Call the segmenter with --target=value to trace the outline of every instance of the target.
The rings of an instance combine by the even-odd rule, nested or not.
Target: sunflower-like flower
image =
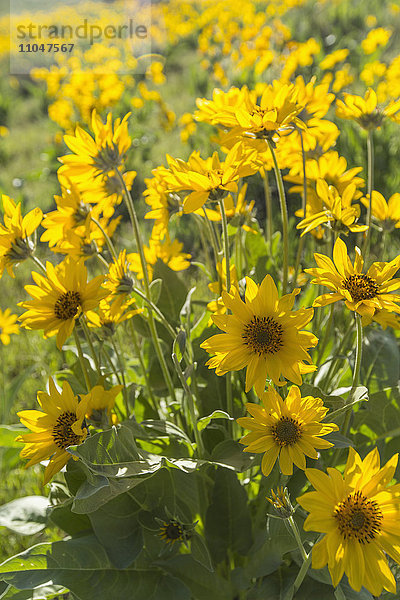
[[[111,112],[108,116],[105,124],[94,109],[91,124],[94,137],[78,126],[75,131],[75,135],[64,135],[64,141],[72,153],[58,159],[64,164],[59,170],[59,174],[68,178],[75,182],[90,182],[101,176],[111,175],[117,170],[123,170],[125,155],[131,144],[127,122],[130,112],[122,120],[117,118],[113,125]]]
[[[222,301],[233,313],[228,315],[212,315],[213,321],[224,333],[213,336],[200,345],[211,354],[216,354],[206,364],[211,368],[216,368],[216,375],[223,375],[230,370],[240,370],[247,365],[246,382],[246,393],[254,386],[259,397],[263,393],[267,377],[271,378],[276,385],[285,385],[282,376],[301,386],[302,380],[301,375],[315,371],[316,367],[311,364],[311,358],[307,350],[315,346],[319,340],[310,332],[302,330],[313,318],[313,309],[302,308],[296,311],[292,310],[295,299],[300,290],[297,289],[279,299],[277,289],[270,275],[267,275],[259,287],[251,278],[246,277],[246,285],[245,302],[242,301],[237,288],[231,287],[230,293],[222,291]]]
[[[3,345],[8,345],[10,342],[10,335],[20,333],[18,324],[16,323],[17,319],[17,315],[11,313],[11,311],[8,307],[4,312],[0,308],[0,340]]]
[[[76,320],[81,314],[93,309],[98,306],[100,300],[107,295],[107,291],[101,288],[104,277],[100,275],[87,282],[87,270],[82,259],[77,261],[69,257],[55,267],[49,262],[46,263],[46,276],[32,271],[32,277],[37,285],[26,285],[25,289],[33,299],[18,304],[28,310],[19,317],[23,327],[30,329],[43,329],[45,338],[57,335],[57,347],[61,349],[66,340],[72,333]]]
[[[239,178],[254,174],[260,166],[254,163],[256,154],[252,149],[243,149],[243,145],[239,142],[231,148],[226,157],[225,161],[221,162],[217,152],[207,159],[202,159],[198,151],[193,152],[187,162],[167,156],[170,170],[164,174],[170,192],[189,192],[183,200],[183,213],[191,213],[202,207],[208,200],[215,201],[222,199],[230,192],[236,193]]]
[[[224,303],[221,296],[222,290],[226,291],[226,261],[224,257],[223,261],[216,264],[216,268],[218,276],[218,280],[209,284],[208,285],[209,290],[215,294],[220,295],[217,299],[212,301],[207,304],[207,309],[214,314],[226,314],[227,308]],[[239,289],[237,274],[236,268],[234,264],[230,264],[230,277],[231,285]],[[213,324],[211,318],[209,324]]]
[[[348,185],[340,196],[338,192],[334,186],[328,186],[327,181],[319,179],[316,185],[316,193],[322,204],[322,210],[314,213],[308,204],[306,208],[306,213],[312,213],[297,224],[297,229],[303,229],[301,236],[317,228],[322,225],[328,225],[334,232],[362,232],[368,229],[368,225],[357,225],[357,221],[360,215],[360,206],[351,204],[356,194],[356,186],[353,184]]]
[[[134,286],[134,282],[130,268],[130,261],[125,249],[118,254],[118,257],[109,266],[109,271],[104,282],[103,287],[108,290],[109,301],[112,301],[112,311],[117,312],[121,309],[122,305],[128,302]]]
[[[34,247],[32,242],[29,238],[39,226],[43,218],[43,214],[40,208],[35,208],[22,218],[21,211],[21,203],[15,204],[13,199],[6,195],[2,195],[2,199],[4,215],[4,225],[0,223],[0,278],[5,268],[10,276],[14,278],[13,267],[17,265],[26,259],[32,254]]]
[[[86,399],[78,401],[78,397],[74,395],[68,382],[64,382],[62,392],[58,391],[52,378],[49,378],[49,392],[38,391],[37,400],[42,410],[25,410],[17,413],[22,424],[33,432],[16,437],[17,441],[24,442],[25,446],[21,452],[21,458],[29,459],[26,467],[36,464],[46,459],[50,459],[44,473],[44,484],[48,483],[55,473],[61,470],[72,456],[66,450],[69,446],[81,444],[87,438],[87,429],[84,422],[85,415],[88,411],[88,403]]]
[[[143,249],[147,267],[149,279],[152,280],[154,267],[158,260],[163,261],[172,271],[181,271],[187,269],[190,265],[191,254],[182,252],[183,248],[183,243],[178,241],[177,239],[171,240],[167,234],[162,242],[151,235],[148,246],[144,245]],[[130,268],[136,275],[138,279],[143,279],[143,270],[141,261],[138,253],[131,253],[126,256],[130,264]]]
[[[89,393],[85,395],[81,395],[81,400],[85,402],[87,407],[86,417],[90,418],[93,415],[94,411],[99,412],[104,410],[109,416],[114,406],[116,398],[122,389],[123,385],[116,385],[106,391],[102,385],[96,385],[91,389]]]
[[[264,453],[261,465],[262,471],[265,476],[269,475],[278,457],[281,471],[284,475],[293,475],[293,463],[304,471],[306,467],[306,455],[315,460],[318,456],[316,449],[326,449],[332,447],[333,443],[320,438],[339,429],[335,423],[320,423],[328,411],[322,400],[311,396],[301,397],[300,389],[296,386],[291,386],[285,402],[275,389],[271,388],[262,394],[262,406],[252,403],[246,403],[246,409],[253,417],[242,417],[237,420],[238,424],[251,431],[239,441],[246,446],[243,451],[257,453]]]
[[[362,127],[367,130],[371,130],[380,128],[384,119],[389,118],[396,122],[400,122],[400,100],[395,101],[393,100],[384,108],[378,105],[376,92],[369,87],[364,98],[360,96],[344,93],[344,101],[337,100],[337,104],[336,115],[341,118],[354,120]]]
[[[354,264],[352,264],[348,256],[346,244],[339,238],[335,242],[333,253],[333,261],[328,257],[318,253],[313,254],[318,267],[304,270],[315,278],[311,282],[330,288],[332,292],[321,295],[314,300],[313,306],[324,306],[343,299],[348,308],[367,318],[373,316],[376,310],[385,309],[390,312],[400,312],[400,307],[395,303],[400,301],[400,295],[391,293],[400,288],[400,278],[392,279],[400,266],[400,255],[390,262],[379,262],[373,263],[366,273],[362,273],[363,267],[363,259],[360,251],[356,246]]]
[[[89,326],[101,329],[100,335],[104,335],[105,337],[112,336],[115,332],[117,325],[124,321],[129,319],[137,314],[143,312],[143,309],[138,309],[131,306],[135,303],[133,298],[120,305],[114,302],[111,305],[106,298],[100,301],[97,312],[93,311],[88,311],[85,316],[88,320]]]
[[[312,548],[312,568],[317,569],[323,568],[327,563],[331,575],[333,586],[336,587],[346,572],[351,588],[359,592],[363,585],[376,597],[380,596],[383,589],[396,594],[396,583],[387,562],[386,554],[400,564],[400,484],[389,485],[394,475],[399,456],[395,455],[381,468],[378,448],[371,451],[363,461],[354,449],[350,448],[345,470],[343,476],[336,468],[328,468],[328,475],[316,469],[306,469],[306,475],[316,491],[309,492],[297,498],[297,502],[310,513],[304,524],[304,529],[327,534]]]
[[[400,228],[400,193],[395,193],[386,201],[384,197],[380,192],[373,190],[372,193],[371,208],[372,216],[377,222],[378,220],[384,230],[390,231],[394,228]],[[365,197],[360,200],[368,209],[369,205],[369,194]]]

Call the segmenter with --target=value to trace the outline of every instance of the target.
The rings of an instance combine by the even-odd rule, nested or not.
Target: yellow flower
[[[373,189],[372,194],[371,210],[372,208],[372,217],[381,222],[382,227],[390,231],[394,228],[400,228],[400,193],[394,193],[386,203],[384,196],[379,192]],[[361,201],[367,208],[369,205],[369,194],[366,198],[362,198]]]
[[[347,57],[350,51],[347,49],[338,49],[331,53],[326,56],[319,64],[320,68],[324,70],[331,69],[338,63],[344,61]]]
[[[226,307],[233,312],[228,315],[212,315],[213,322],[225,333],[213,336],[201,344],[202,348],[215,356],[206,363],[211,368],[216,368],[216,375],[222,375],[231,370],[240,370],[247,365],[246,382],[246,393],[254,386],[257,393],[260,397],[264,390],[267,377],[271,378],[276,385],[284,385],[285,381],[281,379],[281,375],[300,386],[302,382],[301,375],[316,370],[315,366],[304,362],[312,362],[307,350],[317,344],[318,340],[312,333],[302,330],[313,318],[313,309],[302,308],[296,311],[292,309],[298,290],[279,298],[277,289],[270,275],[267,275],[259,287],[251,278],[246,277],[246,286],[245,303],[241,299],[236,287],[231,287],[230,293],[222,292],[222,299]]]
[[[168,158],[170,170],[164,174],[169,190],[177,192],[184,191],[190,192],[183,201],[183,213],[190,213],[199,209],[209,200],[215,201],[223,198],[229,192],[237,192],[237,179],[253,174],[259,169],[254,163],[255,151],[245,151],[239,141],[227,154],[225,161],[221,162],[217,152],[207,159],[202,159],[197,151],[192,153],[187,163],[179,159]]]
[[[363,261],[360,250],[356,247],[354,265],[352,265],[348,256],[346,244],[338,237],[333,250],[333,262],[329,257],[317,253],[313,254],[318,267],[304,270],[315,278],[311,282],[330,288],[332,292],[321,295],[314,300],[313,306],[324,306],[343,299],[348,308],[366,317],[372,317],[376,310],[386,309],[390,312],[400,312],[400,307],[395,303],[400,301],[400,295],[391,293],[400,288],[400,279],[392,279],[400,266],[400,255],[390,262],[379,262],[373,263],[366,273],[362,273]]]
[[[344,102],[337,99],[337,106],[336,115],[341,118],[354,120],[362,127],[367,130],[371,130],[380,127],[385,117],[391,118],[394,122],[400,122],[400,117],[398,114],[400,110],[400,100],[395,101],[391,100],[385,108],[378,106],[376,92],[369,87],[364,98],[360,96],[348,94],[344,94]]]
[[[98,306],[100,300],[107,295],[107,291],[100,287],[104,278],[102,274],[87,282],[87,270],[82,259],[76,261],[69,257],[55,267],[50,262],[46,263],[46,276],[32,271],[32,277],[37,285],[25,285],[25,290],[32,296],[33,300],[22,302],[18,305],[28,310],[18,318],[26,329],[43,329],[46,338],[57,334],[57,347],[61,349],[66,340],[72,333],[76,320],[81,314],[93,309]]]
[[[64,135],[64,141],[73,153],[59,158],[63,165],[58,171],[61,175],[69,178],[73,181],[91,181],[102,175],[107,175],[123,168],[125,155],[131,144],[131,140],[128,133],[127,122],[130,112],[122,119],[116,119],[113,126],[111,112],[107,116],[106,124],[104,123],[94,109],[92,116],[92,129],[94,137],[78,126],[75,131],[75,135]]]
[[[112,262],[108,268],[108,272],[103,286],[108,292],[109,299],[113,301],[113,312],[118,312],[131,295],[134,284],[130,270],[130,262],[129,257],[126,256],[126,250],[122,250],[119,254],[118,258]]]
[[[6,195],[2,195],[2,199],[4,215],[3,214],[4,225],[0,224],[0,278],[5,268],[10,276],[14,278],[13,267],[22,262],[30,256],[34,249],[33,243],[29,238],[32,234],[39,226],[42,220],[43,216],[42,212],[40,208],[35,208],[22,218],[21,213],[21,204],[16,205],[13,199]]]
[[[392,31],[380,27],[370,31],[365,39],[361,42],[361,46],[363,50],[366,55],[372,54],[376,50],[378,46],[385,46],[388,42],[392,34]]]
[[[50,460],[45,470],[44,479],[44,484],[48,483],[55,473],[61,470],[72,456],[66,450],[69,446],[80,444],[86,439],[87,429],[84,424],[85,415],[88,410],[87,400],[78,401],[78,397],[74,395],[68,382],[64,382],[61,394],[57,389],[52,378],[49,378],[49,393],[39,391],[37,395],[38,402],[42,410],[25,410],[17,413],[22,424],[33,432],[16,437],[18,441],[24,442],[25,446],[21,452],[21,458],[30,459],[25,468],[49,458]]]
[[[248,225],[248,223],[255,220],[252,213],[256,201],[253,200],[247,204],[245,200],[248,186],[247,183],[242,185],[237,195],[236,205],[230,193],[224,200],[224,204],[227,218],[229,219],[232,226],[240,227],[245,231],[250,233],[257,234],[257,231]]]
[[[328,475],[316,469],[306,469],[306,475],[316,491],[309,492],[297,498],[297,502],[310,513],[304,524],[304,529],[327,534],[312,548],[312,568],[317,569],[323,568],[327,563],[331,575],[333,586],[337,587],[345,572],[352,588],[358,592],[363,586],[378,598],[384,589],[396,594],[396,583],[387,563],[386,554],[400,564],[400,485],[389,485],[394,475],[399,455],[395,455],[381,468],[378,449],[374,448],[363,460],[354,449],[350,447],[346,467],[343,475],[336,469],[328,467]]]
[[[175,271],[179,271],[187,269],[190,265],[191,254],[182,252],[183,244],[176,239],[172,241],[167,234],[163,241],[151,237],[149,240],[149,245],[143,247],[145,257],[150,281],[153,276],[153,268],[159,258],[162,261],[171,269]],[[130,253],[127,257],[130,263],[130,269],[135,272],[138,279],[143,279],[143,271],[141,261],[138,253]]]
[[[11,314],[11,310],[8,308],[3,312],[0,308],[0,340],[4,346],[10,344],[10,335],[20,333],[18,325],[16,322],[17,320],[17,315]]]
[[[224,303],[221,296],[222,290],[226,291],[226,263],[225,258],[216,264],[216,268],[218,276],[218,280],[209,284],[208,287],[211,292],[220,295],[217,299],[212,301],[207,304],[207,309],[214,314],[226,314],[227,308]],[[239,289],[239,286],[235,264],[230,264],[230,277],[231,285]],[[213,324],[211,318],[209,324]]]
[[[115,399],[122,389],[123,385],[116,385],[106,391],[102,385],[96,385],[91,389],[89,393],[85,395],[81,395],[81,400],[85,402],[87,409],[86,416],[90,418],[94,411],[100,411],[105,410],[109,416],[115,404]]]
[[[316,212],[309,211],[309,204],[306,208],[306,213],[311,212],[311,215],[302,220],[297,226],[298,229],[304,229],[301,236],[314,229],[322,225],[328,225],[334,232],[361,232],[368,229],[368,225],[357,225],[356,222],[360,215],[360,205],[351,205],[356,193],[356,186],[353,184],[348,185],[340,196],[338,192],[334,186],[329,186],[325,180],[321,179],[317,181],[316,190],[317,197],[321,200],[323,210]]]
[[[323,400],[311,396],[301,397],[300,389],[296,386],[291,386],[285,402],[276,390],[270,388],[262,394],[262,406],[252,403],[246,403],[246,409],[253,417],[244,417],[237,419],[239,426],[252,430],[239,441],[246,446],[244,452],[264,453],[261,465],[262,472],[265,476],[269,475],[278,457],[281,471],[284,475],[293,475],[293,464],[304,471],[306,467],[306,455],[315,460],[318,456],[316,449],[325,449],[334,446],[331,442],[319,438],[339,429],[335,423],[321,423],[329,409],[323,406]]]
[[[102,299],[99,304],[98,311],[89,311],[85,314],[90,326],[100,328],[105,337],[112,336],[115,332],[116,326],[120,323],[144,311],[143,310],[131,308],[132,304],[134,304],[134,298],[120,305],[115,302],[111,304],[106,299]]]

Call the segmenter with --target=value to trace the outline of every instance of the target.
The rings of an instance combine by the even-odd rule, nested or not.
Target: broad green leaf
[[[387,387],[396,385],[400,377],[400,355],[397,340],[389,327],[385,330],[366,328],[366,332],[363,342],[363,355],[361,367],[361,380],[373,393]]]
[[[162,569],[179,579],[190,589],[192,594],[191,598],[198,600],[232,600],[233,596],[229,584],[215,573],[212,573],[195,560],[189,555],[184,555],[180,554],[168,560],[156,562]]]
[[[398,387],[393,387],[375,393],[370,395],[369,402],[363,405],[354,415],[354,422],[353,426],[358,432],[365,433],[371,438],[370,431],[378,438],[393,437],[400,434],[400,414],[399,410],[400,400],[400,393]]]
[[[151,299],[154,304],[158,304],[157,303],[160,297],[162,286],[163,283],[161,279],[153,279],[153,280],[150,284],[150,293]]]
[[[157,305],[166,318],[170,320],[171,324],[177,324],[179,321],[179,315],[186,299],[188,290],[181,277],[178,276],[176,272],[172,270],[162,261],[158,260],[154,267],[153,278],[159,278],[163,283]]]
[[[211,559],[208,549],[204,540],[200,535],[194,533],[190,539],[190,547],[192,556],[195,560],[201,564],[209,571],[213,571]]]
[[[205,535],[208,547],[215,563],[219,563],[226,558],[228,549],[241,554],[246,554],[253,542],[251,533],[252,525],[247,503],[247,495],[245,490],[239,482],[235,473],[227,469],[217,468],[211,501],[206,512],[205,529]]]
[[[73,537],[86,534],[87,535],[91,530],[91,524],[89,519],[86,515],[77,513],[72,511],[73,498],[71,498],[62,504],[54,506],[48,513],[49,520],[69,535]]]
[[[17,590],[11,586],[5,595],[0,595],[1,600],[60,600],[68,590],[64,586],[49,585],[41,586],[32,590]]]
[[[215,410],[213,413],[207,416],[198,419],[198,428],[200,431],[207,427],[212,420],[215,419],[221,419],[234,420],[229,414],[224,411],[220,410]]]
[[[138,521],[138,514],[140,507],[128,492],[113,499],[101,507],[97,511],[90,513],[90,520],[96,537],[106,550],[112,564],[121,569],[126,568],[131,565],[142,549],[143,545],[143,540],[142,531]]]
[[[0,526],[4,526],[17,533],[24,535],[31,535],[42,531],[46,526],[47,522],[47,518],[46,514],[49,503],[47,498],[42,496],[28,496],[19,498],[4,505],[0,506]]]
[[[241,472],[247,470],[252,465],[254,457],[252,454],[243,451],[243,447],[240,443],[233,440],[224,440],[215,447],[212,453],[211,461],[216,464]]]
[[[14,425],[0,425],[0,448],[18,448],[22,449],[23,445],[19,442],[15,441],[17,436],[28,433],[28,429],[23,428],[21,424],[16,424]]]
[[[80,600],[128,600],[190,600],[190,593],[186,585],[174,577],[156,568],[137,570],[133,568],[123,570],[115,568],[108,559],[106,552],[93,535],[54,543],[39,544],[20,554],[4,562],[0,567],[0,578],[20,590],[29,590],[43,585],[50,581],[55,585],[65,586]]]

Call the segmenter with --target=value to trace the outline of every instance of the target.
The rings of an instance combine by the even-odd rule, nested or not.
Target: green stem
[[[88,327],[84,319],[84,317],[81,317],[79,321],[81,325],[87,342],[90,348],[92,356],[94,360],[96,366],[96,370],[97,370],[100,377],[102,376],[99,360],[95,351],[95,349],[92,341],[92,337]]]
[[[299,549],[304,563],[308,558],[308,554],[305,551],[301,538],[297,525],[294,520],[292,515],[288,518],[288,523],[296,540]]]
[[[327,324],[324,329],[323,337],[321,342],[318,346],[318,363],[323,356],[323,355],[330,337],[333,322],[334,306],[333,302],[330,306],[330,310]]]
[[[111,255],[117,263],[118,259],[118,256],[115,249],[114,245],[111,239],[106,232],[98,220],[91,216],[91,219],[93,222],[99,229],[103,235],[105,239],[106,243]]]
[[[230,267],[230,258],[229,241],[226,215],[224,201],[223,199],[218,201],[219,204],[222,222],[222,227],[224,246],[224,253],[226,272],[226,290],[229,294],[231,288]],[[233,418],[233,409],[232,386],[232,375],[229,370],[226,374],[226,387],[227,409],[228,414]],[[232,436],[233,432],[233,423],[229,420],[229,429]]]
[[[306,215],[307,195],[307,188],[306,165],[306,157],[304,149],[304,144],[302,131],[300,130],[300,135],[302,154],[303,181],[302,207],[303,215],[304,219]],[[293,282],[293,290],[296,286],[300,263],[304,246],[305,238],[303,235],[299,240],[297,251],[294,271]]]
[[[271,192],[269,184],[268,175],[268,171],[264,168],[264,175],[262,176],[264,192],[266,211],[266,228],[265,226],[266,234],[266,239],[269,244],[271,244],[273,232],[272,202],[271,196]]]
[[[45,267],[43,264],[35,255],[31,254],[30,257],[33,262],[43,271],[46,276],[47,274],[47,272]]]
[[[124,387],[124,391],[123,395],[124,399],[126,415],[126,418],[129,419],[130,415],[130,410],[126,385],[125,374],[125,367],[123,359],[114,340],[113,336],[111,336],[111,343],[118,361],[120,371],[123,385]]]
[[[124,193],[126,203],[130,217],[134,235],[143,273],[143,279],[146,297],[151,298],[149,279],[146,260],[145,258],[138,220],[131,195],[119,170],[117,169],[116,171],[119,177]],[[161,348],[157,333],[154,317],[152,311],[148,310],[148,322],[153,342],[163,375],[171,397],[173,401],[176,401],[174,386]]]
[[[279,168],[275,152],[272,144],[267,138],[267,142],[274,162],[274,169],[278,191],[281,210],[282,220],[283,248],[283,267],[282,290],[282,294],[286,294],[287,289],[288,275],[289,240],[288,239],[288,213],[284,188],[282,176],[281,172]]]
[[[368,257],[370,247],[371,235],[372,204],[372,195],[374,175],[374,156],[373,135],[373,131],[369,129],[367,137],[367,161],[368,175],[367,192],[369,195],[369,202],[367,212],[367,222],[368,228],[365,239],[362,252],[365,263]]]
[[[139,361],[145,381],[149,396],[153,406],[156,413],[157,411],[156,404],[153,393],[151,388],[149,379],[148,372],[144,364],[143,357],[139,345],[133,323],[130,318],[129,321],[134,349]]]
[[[193,396],[182,371],[177,355],[173,351],[172,356],[173,362],[178,376],[181,382],[183,388],[186,394],[188,401],[188,406],[192,424],[194,434],[197,447],[197,455],[200,457],[204,456],[204,448],[202,440],[201,435],[198,429],[195,407]]]
[[[81,345],[78,334],[75,326],[73,330],[73,331],[75,342],[77,349],[82,371],[85,381],[88,393],[91,389],[91,385],[89,377],[84,360],[84,358]]]
[[[342,435],[346,437],[348,432],[350,422],[353,410],[351,404],[354,394],[359,382],[360,372],[361,370],[362,354],[363,332],[361,319],[361,315],[355,312],[356,324],[356,355],[353,376],[352,386],[350,390],[347,402],[349,406],[346,412],[341,431]],[[333,456],[332,465],[335,466],[339,457],[341,450],[339,447]]]
[[[215,265],[215,271],[218,277],[220,288],[220,295],[222,291],[222,280],[218,273],[216,267],[219,262],[219,253],[218,242],[216,234],[213,226],[209,219],[205,208],[203,207],[204,216],[207,226],[209,233],[211,244],[213,248]]]
[[[137,288],[133,286],[132,291],[141,297],[151,308],[155,312],[159,318],[161,322],[174,340],[176,337],[177,333],[168,322],[164,315],[154,303],[150,299],[146,297],[146,295]]]
[[[297,592],[301,585],[311,565],[312,556],[311,551],[307,556],[307,558],[303,563],[295,580],[293,586],[293,595]]]

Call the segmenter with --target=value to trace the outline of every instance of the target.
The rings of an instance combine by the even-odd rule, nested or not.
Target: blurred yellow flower
[[[378,106],[376,92],[369,87],[364,98],[360,96],[349,94],[344,94],[344,101],[337,100],[337,104],[336,115],[341,118],[355,120],[363,129],[370,130],[379,128],[386,116],[396,122],[400,122],[400,100],[394,101],[390,101],[388,105],[384,108]]]
[[[381,226],[386,230],[391,230],[394,228],[400,228],[400,193],[395,193],[386,201],[384,197],[380,192],[373,190],[372,195],[371,209],[373,218],[380,222]],[[369,194],[360,200],[367,208],[369,205]]]
[[[20,332],[18,324],[16,323],[17,319],[17,315],[11,313],[11,311],[8,307],[5,311],[0,310],[0,340],[3,345],[8,345],[10,342],[10,335],[15,334],[19,334]]]

